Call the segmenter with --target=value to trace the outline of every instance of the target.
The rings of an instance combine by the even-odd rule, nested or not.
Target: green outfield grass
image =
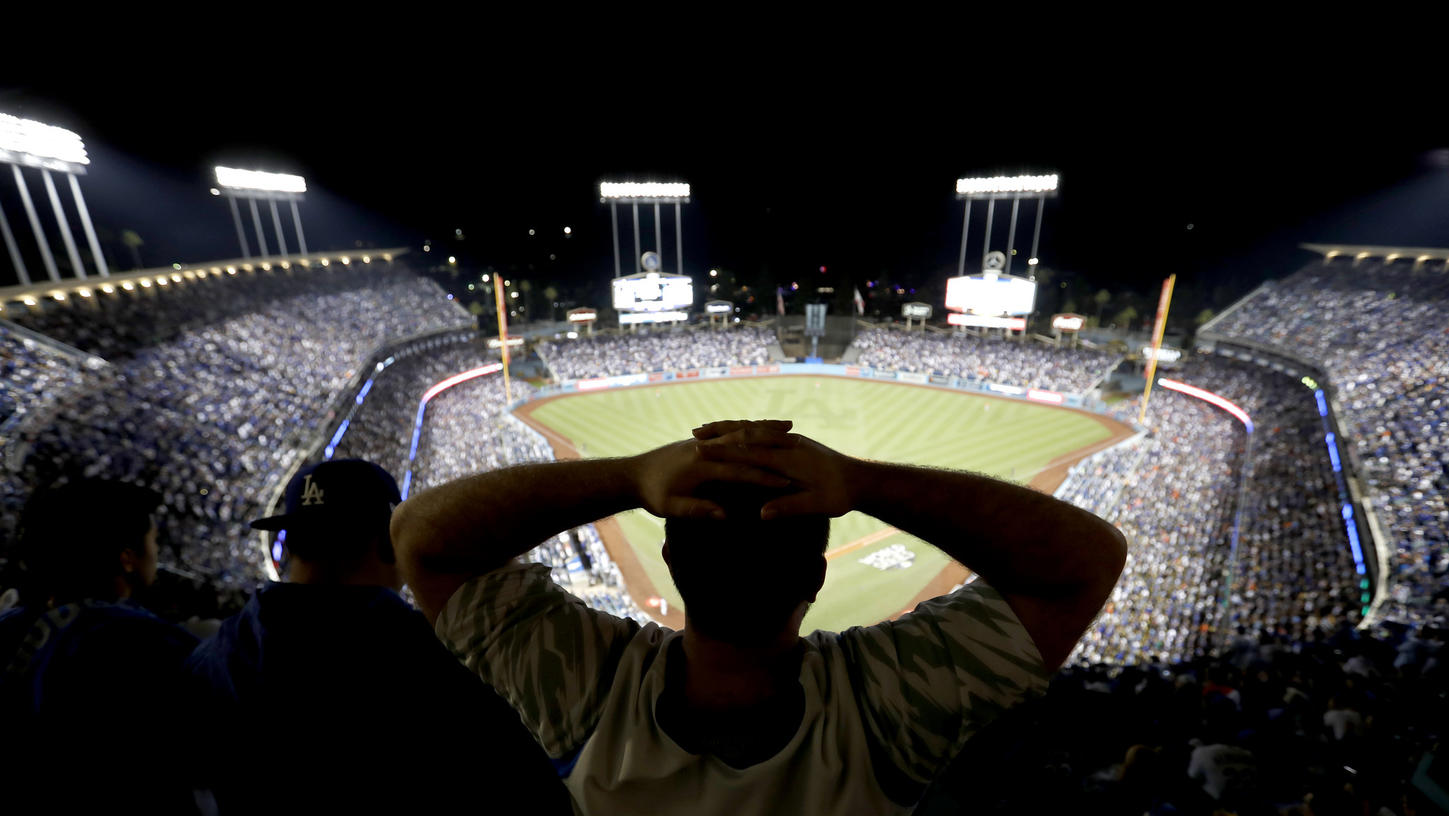
[[[1109,438],[1110,430],[1082,413],[1020,401],[985,397],[946,390],[864,380],[807,375],[716,380],[610,390],[558,398],[536,408],[532,418],[571,440],[586,457],[628,456],[687,437],[693,427],[718,419],[775,418],[795,420],[795,430],[849,455],[906,463],[968,469],[1024,483],[1059,456]],[[898,533],[830,560],[824,591],[805,619],[804,631],[842,629],[876,622],[899,612],[950,561],[942,552],[910,536]],[[620,516],[619,523],[657,589],[672,605],[682,605],[659,552],[664,522],[640,509]],[[835,550],[884,529],[884,524],[858,512],[832,521],[829,550]],[[910,567],[883,570],[861,562],[862,558],[899,543],[916,555]]]

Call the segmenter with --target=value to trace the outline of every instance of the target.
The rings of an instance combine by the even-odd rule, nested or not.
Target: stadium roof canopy
[[[406,247],[282,255],[260,258],[220,260],[138,270],[103,276],[92,275],[85,278],[68,278],[0,288],[0,304],[18,302],[34,307],[44,300],[65,301],[72,297],[87,298],[102,294],[113,295],[117,290],[132,291],[139,287],[183,285],[210,275],[216,277],[260,270],[318,269],[336,264],[347,266],[360,263],[370,264],[374,261],[389,262],[411,250]],[[0,318],[4,317],[7,310],[0,305]]]
[[[1303,249],[1324,255],[1326,260],[1343,255],[1357,260],[1370,259],[1383,259],[1389,261],[1402,259],[1420,262],[1435,260],[1449,263],[1449,249],[1350,245],[1310,244],[1300,244]]]

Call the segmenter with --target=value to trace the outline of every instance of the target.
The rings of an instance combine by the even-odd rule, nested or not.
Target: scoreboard
[[[1028,279],[1003,275],[956,276],[947,280],[946,305],[948,309],[980,315],[994,316],[1013,315],[1030,315],[1034,310],[1036,282]]]
[[[694,298],[692,280],[689,276],[648,272],[617,278],[612,281],[612,296],[614,309],[619,312],[621,324],[678,321],[688,319],[687,310],[692,307]]]

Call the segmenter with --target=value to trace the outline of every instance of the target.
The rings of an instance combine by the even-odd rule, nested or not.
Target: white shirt
[[[907,814],[925,787],[978,729],[1012,706],[1045,690],[1048,678],[1036,647],[1002,596],[980,581],[924,603],[896,621],[836,633],[816,632],[807,637],[799,678],[805,703],[801,724],[783,749],[761,762],[739,770],[711,755],[689,754],[659,726],[656,707],[665,687],[671,643],[683,634],[651,623],[644,626],[591,609],[552,582],[547,566],[515,564],[468,582],[454,594],[436,621],[436,632],[471,668],[510,702],[564,775],[578,813],[719,816],[772,813]]]

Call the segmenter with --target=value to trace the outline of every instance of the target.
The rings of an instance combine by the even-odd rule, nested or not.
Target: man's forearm
[[[1116,582],[1125,554],[1125,542],[1114,527],[1092,514],[1034,490],[976,474],[854,460],[851,465],[855,508],[931,543],[983,577],[1000,591],[1048,597],[1072,593],[1087,584]]]
[[[458,480],[418,493],[399,506],[392,519],[393,540],[401,555],[438,572],[479,573],[498,568],[553,535],[640,505],[628,459],[592,459],[516,466]]]

